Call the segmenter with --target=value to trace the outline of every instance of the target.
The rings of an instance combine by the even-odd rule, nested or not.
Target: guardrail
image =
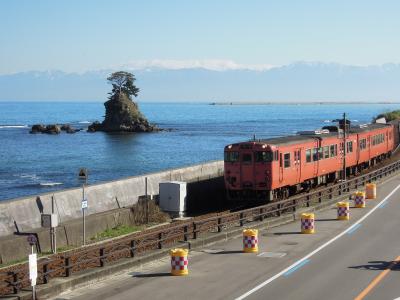
[[[276,202],[252,208],[198,220],[182,222],[175,224],[170,224],[140,233],[136,233],[97,245],[90,245],[38,260],[38,284],[46,284],[54,277],[68,277],[74,273],[93,268],[100,268],[110,263],[139,256],[149,251],[171,246],[181,241],[187,241],[198,238],[204,232],[221,232],[226,228],[244,226],[247,222],[261,221],[267,218],[278,217],[286,213],[294,213],[297,209],[321,203],[334,198],[366,184],[392,174],[400,169],[400,160],[374,171],[331,186]],[[30,286],[28,270],[28,263],[5,267],[0,274],[0,295],[18,294],[21,289]]]

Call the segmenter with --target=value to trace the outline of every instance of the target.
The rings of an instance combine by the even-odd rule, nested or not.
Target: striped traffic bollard
[[[302,213],[301,216],[301,233],[308,234],[313,234],[315,231],[315,218],[314,213]]]
[[[248,253],[257,253],[258,251],[258,230],[256,229],[247,229],[243,230],[243,252]]]
[[[349,220],[350,218],[349,202],[338,202],[337,205],[337,219],[340,220]]]
[[[188,250],[184,249],[172,249],[170,253],[171,253],[171,274],[177,276],[188,275]]]
[[[365,208],[366,205],[365,200],[365,193],[363,192],[359,192],[359,191],[354,194],[354,199],[355,207],[358,208]]]
[[[368,183],[370,184],[366,184],[366,199],[376,199],[376,184],[372,183]]]

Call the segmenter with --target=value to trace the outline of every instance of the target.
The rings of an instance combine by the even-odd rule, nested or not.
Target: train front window
[[[255,152],[255,161],[258,162],[271,162],[273,159],[273,153],[270,151],[258,151],[260,152]]]
[[[243,155],[242,153],[242,162],[245,163],[251,163],[252,161],[252,155],[248,153],[244,153]]]
[[[227,162],[237,162],[239,159],[239,152],[235,151],[229,151],[224,153],[224,161]]]

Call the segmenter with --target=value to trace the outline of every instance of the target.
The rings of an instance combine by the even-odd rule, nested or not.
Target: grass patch
[[[26,258],[24,258],[16,260],[11,261],[7,263],[0,264],[0,269],[6,267],[18,264],[27,262],[28,260],[28,254],[30,254],[31,253],[27,253]],[[57,254],[63,252],[77,248],[77,246],[72,246],[72,245],[70,246],[66,246],[58,247],[57,250]],[[39,258],[51,255],[53,254],[52,251],[44,251],[40,253],[37,253],[37,257]]]
[[[142,230],[142,226],[133,226],[123,225],[119,225],[113,228],[104,230],[104,231],[99,233],[92,237],[91,238],[92,241],[100,240],[117,237],[123,235]]]

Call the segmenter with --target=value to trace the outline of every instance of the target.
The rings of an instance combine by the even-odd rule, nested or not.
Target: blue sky
[[[167,61],[170,66],[183,61],[187,63],[200,60],[207,64],[231,61],[239,65],[268,66],[284,65],[297,61],[310,61],[333,62],[354,65],[368,65],[400,62],[400,1],[295,1],[269,1],[263,0],[241,1],[229,0],[173,1],[134,1],[110,0],[31,1],[5,0],[0,2],[0,74],[32,70],[56,69],[71,72],[80,72],[128,64],[144,65],[150,61],[161,63]]]

